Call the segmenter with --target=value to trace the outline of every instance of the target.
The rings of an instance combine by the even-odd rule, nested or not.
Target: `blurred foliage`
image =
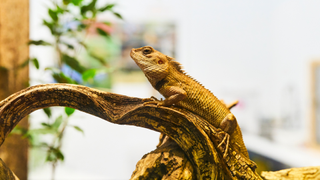
[[[97,6],[97,0],[92,0],[86,3],[82,0],[61,0],[59,1],[52,1],[52,5],[47,11],[49,19],[43,19],[43,25],[49,29],[54,40],[52,43],[45,40],[30,40],[27,45],[38,46],[45,46],[53,48],[57,54],[57,65],[54,67],[42,67],[42,69],[50,72],[54,81],[59,83],[82,84],[87,84],[100,72],[106,72],[110,74],[111,70],[109,62],[105,57],[98,56],[90,51],[90,47],[85,42],[85,38],[94,28],[97,35],[101,38],[110,38],[110,33],[106,29],[110,28],[111,22],[97,22],[97,16],[101,13],[108,12],[112,13],[116,17],[122,19],[121,15],[114,11],[115,4],[106,4],[100,7]],[[63,139],[66,127],[70,127],[82,133],[84,133],[80,127],[75,125],[69,125],[69,117],[76,111],[66,106],[64,113],[55,118],[52,115],[52,108],[42,109],[48,118],[38,126],[39,128],[27,130],[17,126],[11,133],[19,134],[28,139],[32,148],[37,148],[46,152],[46,161],[52,164],[52,179],[54,179],[55,169],[59,161],[64,161],[65,157],[61,149]],[[81,64],[77,56],[80,50],[85,51],[89,56],[100,64],[98,68],[87,68]],[[37,69],[41,69],[37,57],[30,57],[18,67],[23,68],[30,63]],[[42,140],[44,135],[51,135],[50,142]],[[64,68],[68,69],[69,74],[63,70]]]

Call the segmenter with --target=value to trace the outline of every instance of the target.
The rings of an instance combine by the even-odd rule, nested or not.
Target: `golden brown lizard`
[[[137,49],[132,49],[130,55],[143,72],[153,87],[165,97],[165,100],[156,100],[144,103],[147,104],[155,104],[158,106],[169,106],[173,105],[182,107],[202,117],[214,126],[221,129],[230,135],[230,138],[226,138],[227,144],[231,143],[238,146],[240,152],[244,157],[249,158],[247,150],[243,141],[241,131],[236,119],[225,104],[219,100],[207,89],[183,71],[180,63],[179,63],[172,58],[163,54],[149,46],[145,46]]]

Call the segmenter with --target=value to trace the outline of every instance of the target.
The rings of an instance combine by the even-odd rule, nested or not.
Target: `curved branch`
[[[22,118],[34,111],[38,109],[54,106],[65,106],[77,109],[84,112],[94,115],[111,122],[119,118],[129,111],[142,105],[144,101],[141,99],[100,91],[85,86],[66,84],[47,84],[43,85],[39,85],[27,88],[10,96],[6,99],[0,102],[0,144],[1,146],[5,138]]]
[[[38,109],[54,106],[65,106],[77,109],[96,116],[113,123],[120,124],[134,125],[162,132],[174,140],[186,154],[193,165],[195,170],[197,179],[223,179],[228,178],[233,179],[248,178],[261,179],[256,173],[254,163],[249,159],[242,157],[236,145],[227,143],[228,134],[214,127],[201,118],[188,111],[174,107],[157,107],[153,105],[144,106],[145,99],[135,98],[101,91],[79,85],[59,84],[42,85],[34,86],[14,94],[3,101],[0,102],[0,146],[5,138],[23,117]]]

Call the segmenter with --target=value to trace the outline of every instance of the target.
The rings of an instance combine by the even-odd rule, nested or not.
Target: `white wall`
[[[259,133],[259,118],[273,119],[276,125],[281,124],[281,119],[287,112],[292,113],[297,112],[298,128],[286,130],[285,137],[282,129],[276,128],[273,133],[276,141],[289,143],[299,147],[307,141],[308,133],[310,102],[310,80],[310,61],[320,57],[320,1],[314,0],[271,0],[267,1],[245,0],[240,1],[234,0],[217,1],[207,0],[198,1],[186,0],[117,0],[118,10],[128,22],[164,22],[168,21],[177,23],[177,60],[183,64],[187,72],[198,80],[220,98],[230,101],[237,99],[243,100],[234,112],[245,133],[254,134]],[[92,124],[87,122],[93,117],[83,117],[85,133],[85,141],[82,136],[70,134],[69,140],[66,144],[66,162],[58,172],[60,177],[66,177],[71,171],[62,170],[62,168],[73,169],[74,174],[95,174],[102,179],[128,179],[135,166],[136,161],[155,147],[158,134],[139,128],[115,126],[97,119]],[[47,32],[38,30],[35,23],[43,12],[41,0],[31,0],[31,37],[36,38]],[[118,93],[143,97],[149,97],[148,92],[142,92],[144,88],[137,87],[137,93],[123,91],[124,87],[120,87]],[[114,134],[113,128],[117,128],[116,132],[126,132],[128,135]],[[105,144],[99,144],[101,138],[105,139]],[[81,163],[75,161],[77,157],[81,159]],[[36,173],[31,173],[32,177],[37,177]],[[95,127],[99,128],[99,131],[94,131]]]
[[[155,1],[135,0],[137,1],[124,0],[118,1],[120,10],[127,21],[174,21],[178,26],[177,36],[178,52],[176,58],[182,62],[187,72],[201,82],[220,98],[231,100],[236,97],[243,101],[242,108],[235,109],[235,113],[239,113],[238,120],[245,130],[257,134],[257,118],[263,117],[280,121],[281,117],[285,116],[287,111],[297,111],[298,122],[296,126],[303,127],[296,131],[303,140],[307,135],[306,129],[308,125],[310,105],[310,84],[309,80],[310,61],[320,57],[320,20],[319,1],[288,0],[256,1],[252,0],[238,1],[233,0],[221,1],[190,1],[171,1],[167,0]],[[250,111],[251,116],[244,111]],[[293,101],[297,106],[292,106]]]

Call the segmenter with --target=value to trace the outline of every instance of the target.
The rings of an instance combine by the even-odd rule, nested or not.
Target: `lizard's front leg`
[[[225,133],[226,131],[225,136],[218,146],[218,148],[224,144],[225,144],[225,149],[221,150],[221,151],[225,153],[223,153],[223,157],[224,159],[227,155],[229,144],[230,135],[232,134],[237,126],[237,124],[236,119],[232,113],[229,113],[222,121],[220,124],[219,128],[223,130]]]
[[[149,104],[156,104],[158,106],[170,106],[177,103],[182,100],[186,98],[187,97],[187,93],[182,88],[175,86],[169,86],[164,89],[163,94],[166,98],[166,99],[162,101],[157,100],[148,102],[145,102],[144,105]]]

